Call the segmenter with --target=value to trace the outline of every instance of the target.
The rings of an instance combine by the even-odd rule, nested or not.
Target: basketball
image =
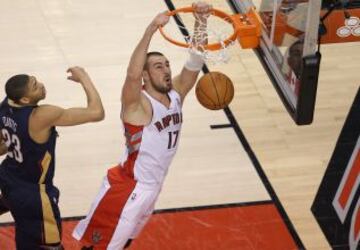
[[[233,98],[234,94],[234,87],[232,82],[229,77],[222,73],[218,72],[210,72],[203,75],[199,80],[196,85],[195,91],[197,99],[201,105],[208,109],[213,110],[217,110],[222,109],[229,105]]]

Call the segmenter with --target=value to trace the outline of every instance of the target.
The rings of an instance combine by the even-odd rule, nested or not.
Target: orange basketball
[[[201,77],[197,83],[195,90],[196,96],[201,105],[208,109],[213,110],[217,110],[222,109],[229,105],[233,98],[234,94],[234,87],[232,82],[225,74],[218,72],[209,72]]]

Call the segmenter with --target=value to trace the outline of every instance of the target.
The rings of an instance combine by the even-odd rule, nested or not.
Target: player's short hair
[[[23,74],[18,74],[20,75],[15,75],[8,79],[5,85],[5,90],[7,97],[16,103],[19,103],[19,100],[26,94],[27,90],[27,85],[30,79],[29,75]]]
[[[146,56],[146,61],[144,65],[143,70],[147,70],[148,68],[148,61],[151,56],[164,56],[161,52],[155,51],[151,51],[153,52],[148,52]]]

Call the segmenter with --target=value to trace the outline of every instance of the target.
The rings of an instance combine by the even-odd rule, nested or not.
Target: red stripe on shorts
[[[122,169],[118,166],[108,169],[108,180],[110,184],[110,189],[106,193],[97,206],[85,232],[81,240],[82,243],[86,245],[94,245],[96,249],[105,249],[109,243],[119,221],[120,216],[125,205],[136,184],[135,180],[124,173]]]

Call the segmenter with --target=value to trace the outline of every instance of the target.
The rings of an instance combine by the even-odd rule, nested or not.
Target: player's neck
[[[14,102],[13,100],[9,99],[8,100],[8,104],[13,107],[22,107],[29,106],[33,106],[35,105],[30,103],[28,104],[19,104]]]
[[[162,94],[158,93],[158,95],[154,96],[153,95],[151,96],[166,107],[169,108],[171,102],[168,93],[164,94],[160,93]]]
[[[170,105],[170,100],[169,93],[164,93],[148,88],[150,89],[145,89],[150,96],[167,107]]]

